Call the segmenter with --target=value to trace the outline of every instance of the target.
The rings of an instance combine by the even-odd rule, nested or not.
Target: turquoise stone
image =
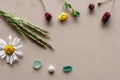
[[[72,66],[64,66],[63,69],[64,72],[68,72],[72,71]]]
[[[42,65],[42,64],[39,60],[35,60],[33,63],[33,68],[35,69],[39,69]]]

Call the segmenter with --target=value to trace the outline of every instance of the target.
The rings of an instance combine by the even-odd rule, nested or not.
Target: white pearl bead
[[[53,73],[55,70],[56,69],[52,66],[49,66],[48,71],[49,73]]]

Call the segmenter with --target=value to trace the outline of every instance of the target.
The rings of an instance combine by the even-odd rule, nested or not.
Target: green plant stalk
[[[47,31],[41,28],[39,28],[36,26],[30,23],[19,18],[11,15],[12,14],[8,14],[4,12],[3,16],[4,14],[7,18],[11,18],[11,17],[16,20],[20,23],[21,23],[26,27],[33,29],[34,31],[39,33],[39,34],[45,38],[50,38],[50,36],[49,36]]]
[[[32,27],[31,27],[27,24],[24,23],[24,26],[29,28],[36,32],[37,33],[38,33],[42,36],[46,38],[50,39],[50,35],[49,37],[48,33],[43,32],[36,28]]]
[[[15,27],[13,28],[16,28],[17,30],[21,30],[19,31],[22,35],[23,34],[27,36],[37,42],[42,48],[46,49],[45,45],[42,43],[38,41],[33,37],[31,36],[22,29],[23,28],[17,27],[20,25],[14,24],[15,25],[11,24]]]
[[[48,47],[49,49],[53,49],[51,45],[50,45],[40,38],[37,34],[33,33],[28,29],[26,28],[20,23],[19,22],[18,20],[10,17],[8,18],[12,20],[10,21],[14,21],[12,22],[14,23],[18,26],[19,26],[20,29],[23,30],[26,35],[27,36],[32,39],[34,40],[42,46],[43,48]],[[4,16],[5,16],[5,15],[4,14]],[[6,14],[6,16],[7,16],[7,15]],[[29,34],[30,34],[30,35],[29,36]]]
[[[10,20],[11,19],[6,18],[6,19],[13,29],[15,29],[24,39],[25,36],[23,32],[21,32],[23,31],[19,29],[17,25]]]
[[[16,17],[12,15],[1,10],[0,11],[0,15],[6,14],[10,16],[11,17],[15,18],[22,21],[24,23],[30,25],[30,27],[33,27],[45,33],[48,33],[48,31],[42,28],[40,28],[37,26],[28,22],[28,21],[23,20],[18,17]]]
[[[35,40],[37,42],[42,44],[39,44],[47,47],[51,49],[53,49],[51,45],[50,45],[40,38],[37,34],[33,33],[29,30],[27,28],[23,28],[23,25],[16,24],[19,25],[22,30],[24,30],[25,34],[29,37]],[[29,34],[30,34],[30,35],[29,36]]]
[[[33,29],[37,31],[43,35],[46,36],[48,32],[46,30],[39,28],[36,26],[32,24],[17,17],[11,15],[7,13],[0,10],[0,15],[4,17],[5,21],[6,19],[10,25],[14,27],[15,30],[16,28],[16,31],[20,34],[24,36],[25,35],[35,41],[41,46],[42,46],[42,48],[46,49],[46,47],[47,47],[52,50],[53,50],[52,46],[43,40],[42,39],[40,36],[32,32],[31,30],[27,29],[28,28],[23,26],[28,26]]]

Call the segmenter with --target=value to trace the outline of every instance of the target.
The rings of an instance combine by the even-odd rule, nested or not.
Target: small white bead
[[[49,66],[48,71],[50,73],[54,73],[55,69],[53,66]]]

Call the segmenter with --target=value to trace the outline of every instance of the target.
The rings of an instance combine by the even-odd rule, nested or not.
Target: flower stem
[[[115,1],[116,0],[111,0],[113,1],[112,4],[110,12],[112,12]]]
[[[45,13],[46,11],[45,5],[43,1],[43,0],[40,0],[40,1],[42,4],[44,11]]]
[[[98,2],[98,6],[102,6],[101,5],[106,3],[112,1],[111,9],[110,12],[112,12],[112,9],[115,2],[115,0],[106,0],[104,1]]]
[[[63,12],[64,10],[64,8],[66,0],[64,0],[64,3],[63,3],[61,11]]]

